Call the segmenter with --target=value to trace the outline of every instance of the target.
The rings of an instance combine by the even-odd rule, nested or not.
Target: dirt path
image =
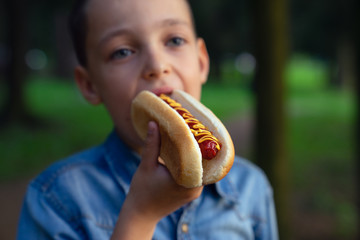
[[[26,188],[26,187],[30,179],[24,179],[20,180],[17,180],[9,182],[0,182],[0,215],[1,213],[0,222],[0,239],[5,240],[10,240],[15,239],[16,233],[16,228],[21,207]]]

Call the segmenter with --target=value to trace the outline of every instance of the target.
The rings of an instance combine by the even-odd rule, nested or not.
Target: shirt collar
[[[127,193],[129,188],[131,180],[137,168],[140,163],[140,156],[129,147],[120,139],[115,130],[114,129],[105,142],[104,146],[105,148],[105,158],[108,163],[113,174],[119,183],[124,189]]]
[[[239,198],[239,194],[235,185],[230,176],[231,171],[230,173],[221,180],[219,182],[215,183],[216,190],[219,195],[223,198],[233,203],[237,202]]]
[[[140,155],[130,149],[118,136],[115,129],[109,136],[105,143],[105,158],[108,163],[113,174],[119,183],[124,189],[127,193],[129,188],[132,177],[135,173],[137,168],[140,163]],[[229,174],[220,181],[215,184],[215,188],[218,194],[223,198],[231,202],[236,202],[239,195],[234,183],[231,178],[231,170]]]

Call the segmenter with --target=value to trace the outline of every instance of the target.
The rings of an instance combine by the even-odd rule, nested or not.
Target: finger
[[[148,125],[148,129],[147,136],[144,147],[142,153],[142,161],[145,161],[144,164],[151,164],[148,166],[156,166],[158,162],[158,160],[160,149],[160,137],[158,125],[154,122],[150,121]]]

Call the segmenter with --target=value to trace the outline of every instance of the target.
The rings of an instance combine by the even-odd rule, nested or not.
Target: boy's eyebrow
[[[129,34],[131,31],[127,29],[117,29],[113,31],[111,31],[107,34],[106,34],[100,39],[99,43],[100,47],[102,45],[110,39],[116,36],[122,35]],[[177,19],[169,18],[171,19],[166,19],[164,20],[159,23],[159,27],[166,27],[178,25],[182,25],[191,27],[191,25],[189,22]]]
[[[118,30],[111,31],[103,36],[100,40],[99,42],[99,46],[103,45],[105,43],[110,39],[116,36],[125,34],[130,32],[129,30],[125,29],[116,29]]]
[[[171,19],[166,19],[161,22],[160,25],[165,26],[181,25],[185,25],[189,26],[190,24],[189,22],[178,19],[177,19],[169,18]]]

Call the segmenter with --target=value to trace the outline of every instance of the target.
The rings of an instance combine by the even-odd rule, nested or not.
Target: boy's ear
[[[208,53],[205,42],[202,38],[200,38],[196,41],[198,41],[199,57],[199,61],[201,74],[201,84],[207,83],[206,82],[208,77],[210,65],[210,62]]]
[[[75,80],[79,89],[81,92],[84,98],[90,103],[94,105],[100,104],[102,101],[101,97],[97,89],[97,88],[91,79],[87,70],[87,69],[81,66],[77,66],[75,69]]]

